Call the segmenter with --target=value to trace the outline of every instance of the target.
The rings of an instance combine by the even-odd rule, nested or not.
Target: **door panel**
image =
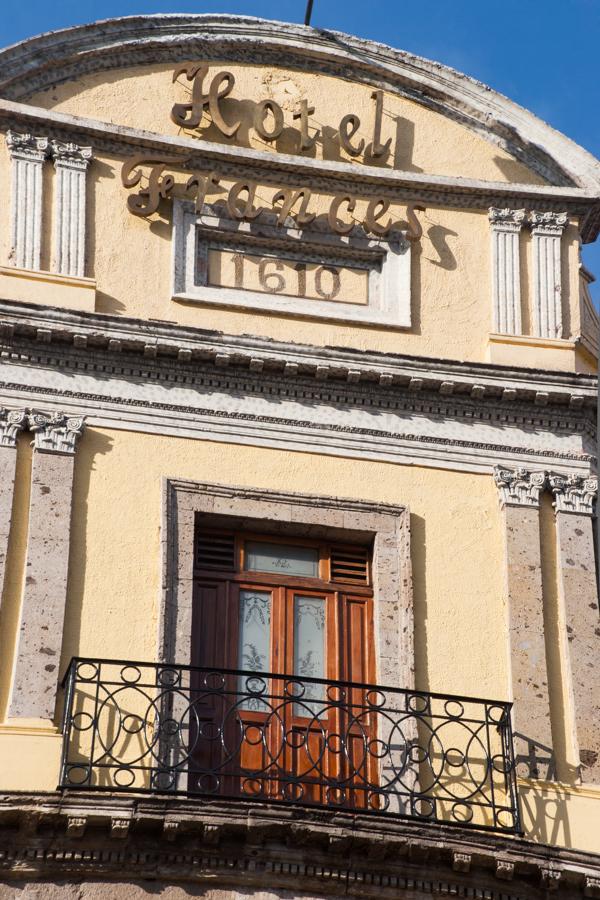
[[[359,808],[368,806],[367,782],[376,783],[377,773],[368,749],[375,736],[374,714],[366,705],[366,691],[361,688],[348,689],[305,682],[309,678],[373,683],[374,666],[372,597],[365,591],[356,595],[335,590],[312,590],[309,578],[298,578],[298,588],[281,584],[281,575],[224,575],[222,580],[196,577],[192,661],[194,665],[273,673],[265,693],[252,695],[252,676],[227,676],[223,693],[208,698],[199,691],[195,701],[196,724],[191,730],[194,769],[221,771],[217,792]],[[197,775],[190,779],[190,790],[206,792],[206,784]],[[307,565],[304,553],[294,565]]]

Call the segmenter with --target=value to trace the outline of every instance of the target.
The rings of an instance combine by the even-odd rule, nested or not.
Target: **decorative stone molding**
[[[573,513],[580,515],[593,515],[594,507],[598,492],[598,476],[591,476],[587,478],[579,475],[566,475],[550,473],[548,480],[549,486],[554,498],[554,505],[556,512]]]
[[[512,880],[515,872],[515,863],[509,860],[497,859],[496,862],[496,877],[502,880]]]
[[[163,590],[159,627],[160,641],[159,660],[166,663],[189,658],[192,641],[192,581],[189,568],[197,520],[210,525],[211,517],[223,515],[230,517],[231,527],[254,520],[261,531],[279,535],[324,536],[349,543],[373,543],[373,583],[378,600],[375,611],[376,680],[380,684],[409,689],[414,686],[414,623],[410,545],[410,514],[406,508],[389,504],[237,486],[166,479],[163,493]]]
[[[563,337],[562,314],[562,280],[561,257],[561,238],[568,221],[568,213],[544,212],[531,212],[529,219],[531,225],[533,241],[533,332],[534,336],[554,339]]]
[[[77,886],[81,900],[140,900],[147,895],[147,887],[138,889],[139,883],[151,883],[157,894],[164,895],[166,883],[174,893],[198,892],[198,882],[205,882],[218,897],[247,897],[267,892],[270,897],[346,897],[409,898],[458,897],[470,900],[542,900],[551,883],[558,888],[558,898],[596,897],[600,871],[598,854],[554,846],[550,849],[527,838],[515,837],[507,848],[496,834],[414,821],[391,820],[379,815],[340,810],[323,812],[273,809],[267,803],[203,799],[202,803],[176,798],[95,794],[13,794],[0,797],[0,872],[3,882],[20,889],[27,878],[50,900],[63,896],[64,888],[54,884],[65,880]],[[87,817],[85,838],[74,843],[66,831],[69,817]],[[173,817],[181,823],[176,846],[166,840],[161,825]],[[131,821],[129,832],[123,840],[111,840],[111,824],[114,819]],[[507,851],[515,871],[510,884],[497,878],[497,868],[507,862]],[[23,827],[34,809],[43,826],[32,832]],[[456,868],[455,859],[469,859],[468,869]]]
[[[24,429],[28,422],[27,411],[25,408],[11,410],[0,407],[0,447],[16,447],[17,438],[19,433]]]
[[[6,138],[7,145],[12,161],[11,243],[10,261],[18,268],[39,269],[41,260],[42,192],[42,169],[48,148],[48,139],[31,134],[8,131]]]
[[[513,469],[507,469],[495,466],[494,473],[494,479],[500,493],[500,501],[502,506],[514,506],[539,507],[540,495],[546,484],[547,478],[546,472],[541,471],[533,472],[523,468]]]
[[[549,891],[554,891],[558,889],[561,881],[562,873],[560,868],[551,865],[546,867],[542,867],[540,871],[540,881],[542,887]]]
[[[28,417],[29,429],[34,435],[33,445],[36,451],[41,451],[74,455],[77,441],[83,432],[85,417],[68,417],[60,411],[51,414],[39,413],[33,413]]]
[[[600,898],[600,877],[594,877],[586,876],[585,880],[584,891],[584,896],[594,898]]]
[[[131,818],[112,818],[110,824],[110,838],[115,839],[124,840],[128,837],[131,822]]]
[[[520,233],[526,218],[526,209],[514,209],[490,207],[489,212],[492,241],[492,286],[493,308],[493,329],[496,333],[507,334],[522,334],[520,271]]]
[[[78,277],[85,277],[86,208],[86,171],[92,156],[92,148],[69,142],[54,141],[50,145],[57,176],[54,210],[54,245],[55,251],[54,268],[58,273]]]
[[[453,855],[452,867],[455,872],[469,872],[472,864],[472,858],[471,854],[467,853],[454,852]]]
[[[78,838],[83,837],[87,824],[87,816],[68,816],[67,820],[66,831],[68,837],[73,838]]]

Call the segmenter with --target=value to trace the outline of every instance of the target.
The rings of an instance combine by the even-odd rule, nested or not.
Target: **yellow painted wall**
[[[355,144],[362,137],[368,145],[372,137],[373,113],[372,87],[325,75],[253,65],[211,62],[205,91],[211,75],[225,69],[234,75],[236,82],[232,92],[223,105],[228,121],[242,118],[242,126],[234,138],[227,138],[211,124],[207,114],[196,131],[184,131],[169,118],[173,103],[189,102],[190,84],[182,75],[177,84],[172,83],[174,64],[135,67],[94,74],[33,94],[27,102],[55,111],[97,118],[103,121],[170,135],[187,134],[227,144],[247,146],[267,152],[291,153],[299,151],[296,137],[291,131],[299,124],[291,119],[300,100],[307,99],[316,110],[309,118],[311,135],[315,128],[336,130],[343,115],[353,113],[361,117],[361,128],[352,139]],[[543,180],[500,148],[455,122],[413,101],[387,92],[384,99],[382,142],[392,137],[397,152],[382,163],[382,168],[509,182],[544,184]],[[272,143],[263,140],[250,129],[251,112],[244,100],[259,101],[271,98],[283,107],[286,128],[279,139]],[[319,143],[314,151],[305,151],[304,156],[352,161],[352,157],[334,150],[335,142],[324,140],[324,153]]]
[[[69,585],[61,672],[73,655],[156,660],[160,590],[160,530],[163,477],[169,477],[303,492],[328,494],[409,506],[411,517],[417,687],[437,691],[510,699],[502,551],[502,521],[492,477],[219,443],[88,428],[76,456]],[[598,838],[590,824],[600,792],[522,782],[523,808],[527,832],[536,840],[598,850]],[[59,740],[50,732],[27,735],[0,725],[0,759],[6,758],[0,789],[23,788],[22,771],[14,762],[26,755],[29,763],[28,789],[52,790],[57,780]],[[1,673],[0,689],[6,702],[17,608],[13,597],[11,618],[3,620],[2,646],[9,648]],[[25,504],[29,466],[26,448],[21,447],[17,488],[21,505]],[[18,518],[14,553],[22,560],[23,529]]]
[[[126,156],[98,155],[89,170],[87,276],[96,282],[95,311],[172,322],[233,334],[249,333],[288,341],[291,333],[296,342],[476,361],[489,360],[488,336],[492,328],[490,237],[487,211],[458,210],[430,207],[418,215],[424,231],[422,241],[412,247],[412,326],[408,329],[389,329],[295,318],[264,312],[227,309],[172,299],[172,207],[166,200],[150,220],[135,218],[125,208],[129,191],[121,185],[121,169]],[[237,78],[231,97],[224,101],[229,120],[242,116],[243,124],[236,138],[227,139],[212,125],[206,112],[199,129],[189,134],[231,145],[237,143],[267,152],[298,152],[292,127],[286,128],[281,139],[272,144],[259,139],[249,125],[250,107],[239,100],[273,98],[282,106],[287,126],[298,126],[291,117],[301,99],[308,99],[315,108],[314,125],[334,134],[344,113],[357,112],[363,124],[353,140],[364,137],[367,146],[372,136],[374,109],[370,86],[350,83],[342,79],[302,72],[224,64],[210,64],[209,77],[225,67]],[[451,119],[413,101],[386,92],[384,102],[382,140],[392,137],[395,150],[384,166],[400,170],[512,182],[542,183],[541,179],[501,149]],[[172,84],[173,65],[152,65],[90,75],[31,96],[30,102],[51,109],[174,136],[181,130],[170,118],[172,104],[189,99],[189,82]],[[564,239],[564,300],[566,336],[579,333],[577,229],[572,224]],[[572,345],[557,354],[538,347],[529,350],[525,365],[574,371],[578,366]],[[48,268],[52,255],[50,227],[53,180],[52,166],[47,164],[43,267]],[[364,170],[364,162],[332,150],[335,140],[331,139],[304,155],[342,159]],[[7,148],[0,144],[0,185],[9,196]],[[530,237],[523,234],[523,282],[531,278]],[[32,302],[48,303],[48,291],[33,283],[27,287]],[[7,219],[0,230],[1,262],[8,260],[9,239]],[[70,291],[63,305],[89,308],[88,300]],[[319,213],[327,210],[331,197],[315,196],[314,207]],[[268,202],[276,185],[261,185],[258,199]],[[404,204],[391,209],[395,220],[404,218]],[[365,203],[358,203],[355,215],[359,220]],[[53,302],[60,306],[60,292],[53,292]],[[224,195],[218,192],[208,198],[212,203]],[[496,361],[511,364],[513,359],[500,357]],[[525,322],[531,321],[531,313],[525,310]]]

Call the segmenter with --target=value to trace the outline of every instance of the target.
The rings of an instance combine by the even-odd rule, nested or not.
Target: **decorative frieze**
[[[500,493],[500,501],[502,506],[514,506],[539,507],[540,495],[546,484],[547,476],[543,471],[530,471],[524,468],[510,469],[496,467],[494,471],[494,479]]]
[[[572,513],[591,516],[594,511],[594,504],[596,500],[598,491],[598,476],[591,476],[586,478],[579,475],[550,474],[548,481],[554,498],[554,505],[556,512]]]
[[[520,275],[520,232],[525,222],[526,214],[525,209],[515,209],[490,207],[489,212],[492,242],[492,284],[493,306],[493,329],[496,333],[507,334],[522,334]]]
[[[52,414],[40,413],[33,413],[28,417],[30,430],[34,436],[34,448],[39,451],[67,454],[74,454],[77,440],[83,432],[84,422],[84,417],[68,417],[60,411]]]
[[[54,211],[54,268],[57,273],[80,277],[85,276],[86,206],[86,172],[92,156],[92,148],[54,140],[51,144],[51,152],[56,172],[56,181]]]
[[[529,217],[533,242],[533,335],[542,338],[558,339],[563,337],[562,314],[561,238],[568,221],[567,213],[545,212],[531,212]]]
[[[41,262],[42,194],[42,169],[48,148],[48,139],[28,133],[20,133],[10,130],[7,134],[6,140],[12,164],[11,242],[12,244],[10,256],[12,264],[19,268],[32,269],[39,269]]]

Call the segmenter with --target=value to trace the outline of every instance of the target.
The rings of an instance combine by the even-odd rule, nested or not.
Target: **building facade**
[[[600,644],[595,536],[598,320],[579,246],[595,240],[600,226],[600,164],[584,150],[493,90],[444,66],[353,37],[254,19],[176,15],[117,19],[40,36],[0,51],[0,395],[0,897],[279,897],[347,895],[419,898],[433,893],[487,900],[600,897]]]

